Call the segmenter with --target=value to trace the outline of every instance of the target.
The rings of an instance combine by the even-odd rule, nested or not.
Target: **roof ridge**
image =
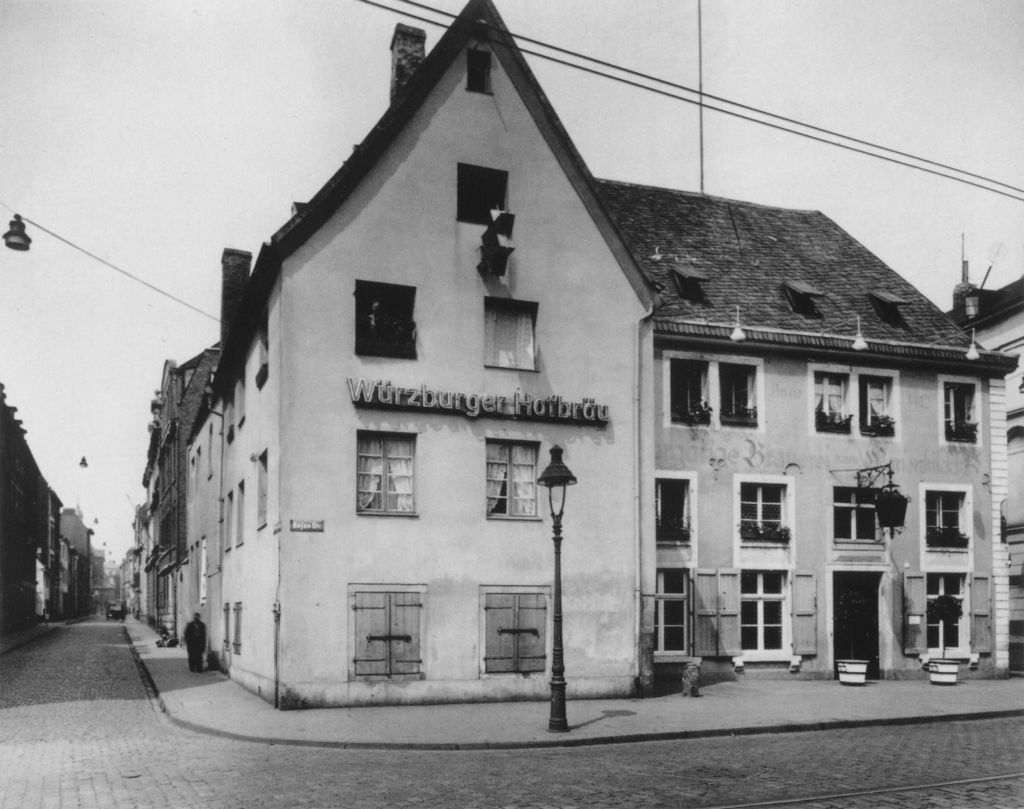
[[[819,210],[812,208],[795,208],[756,202],[709,194],[700,192],[655,185],[603,178],[595,178],[595,182],[601,185],[615,185],[633,188],[667,192],[678,195],[696,199],[702,199],[735,204],[769,210],[785,211],[795,213],[815,214],[828,217]]]

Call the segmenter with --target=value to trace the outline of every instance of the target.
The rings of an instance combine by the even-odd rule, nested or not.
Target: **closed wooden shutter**
[[[904,653],[909,655],[927,652],[927,619],[926,615],[927,605],[926,583],[924,575],[919,573],[908,573],[903,575],[903,600],[904,614],[903,618],[904,636]]]
[[[515,671],[516,635],[508,631],[515,628],[515,596],[507,593],[487,593],[485,597],[485,673],[499,673]]]
[[[355,638],[354,673],[358,676],[386,676],[389,672],[389,655],[388,644],[382,639],[388,633],[388,594],[380,592],[356,592],[355,597]]]
[[[986,575],[973,575],[971,583],[971,645],[972,651],[980,653],[990,653],[992,648],[991,610],[990,601],[990,578]]]
[[[817,603],[816,580],[814,573],[797,571],[794,575],[793,582],[793,653],[799,655],[817,655],[816,608]]]
[[[718,656],[718,572],[714,570],[698,569],[694,573],[693,600],[694,628],[694,654],[699,656],[714,657]]]
[[[420,641],[420,618],[422,605],[421,594],[414,592],[398,592],[389,594],[391,598],[390,627],[390,675],[418,674],[421,666]]]
[[[736,570],[718,570],[719,610],[719,643],[720,653],[727,656],[741,655],[742,651],[740,623],[740,572]]]
[[[545,637],[546,617],[546,600],[543,594],[522,594],[518,596],[518,614],[517,627],[520,631],[516,636],[518,640],[518,671],[523,672],[544,672],[546,667]]]

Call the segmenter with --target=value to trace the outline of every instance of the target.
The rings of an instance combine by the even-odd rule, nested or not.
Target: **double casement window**
[[[740,536],[743,541],[789,542],[790,532],[784,520],[784,506],[786,499],[786,486],[782,484],[752,483],[740,483]]]
[[[978,424],[975,415],[975,399],[976,389],[974,384],[961,382],[944,382],[943,387],[943,411],[945,440],[950,441],[972,443],[977,441]]]
[[[536,494],[537,461],[538,446],[534,443],[527,443],[487,440],[486,448],[487,517],[532,517],[537,515]]]
[[[752,366],[726,363],[720,363],[719,370],[721,408],[719,417],[722,424],[745,426],[757,426],[757,412],[755,390],[756,368]]]
[[[833,487],[833,536],[835,540],[853,540],[872,541],[877,540],[875,506],[875,489],[859,487]]]
[[[537,303],[497,298],[485,298],[485,365],[495,367],[536,370],[535,330]]]
[[[655,599],[655,627],[654,652],[688,652],[688,636],[687,627],[689,590],[688,583],[688,573],[687,569],[665,568],[657,571],[657,589]]]
[[[359,431],[357,440],[357,513],[410,514],[415,512],[414,482],[415,436]]]
[[[928,548],[967,548],[969,544],[969,536],[963,531],[965,494],[959,491],[950,491],[928,490],[925,494],[925,543]]]
[[[541,593],[515,593],[492,592],[484,594],[485,638],[484,672],[489,673],[519,673],[544,672],[546,665],[545,638],[546,620],[546,596]]]
[[[850,433],[851,417],[847,401],[849,378],[847,374],[820,372],[814,372],[815,426],[818,432]]]
[[[672,422],[693,425],[702,425],[709,424],[711,419],[711,410],[708,400],[708,363],[703,361],[670,359],[670,405]]]
[[[860,427],[861,434],[876,436],[892,436],[895,432],[894,428],[895,422],[891,410],[890,400],[892,385],[892,381],[889,377],[861,376],[859,380]]]
[[[390,677],[419,674],[422,666],[421,653],[421,620],[424,594],[413,591],[357,591],[352,593],[354,617],[354,639],[353,672],[356,677]]]
[[[926,608],[927,624],[927,646],[941,655],[941,649],[960,647],[964,638],[964,616],[956,621],[942,620],[936,616],[932,610]],[[948,596],[963,604],[965,578],[965,574],[933,573],[926,576],[926,593],[929,604],[934,603],[940,596]]]
[[[658,543],[682,543],[689,542],[691,537],[690,511],[690,481],[685,479],[657,478],[656,483],[655,497],[656,517],[656,535]]]
[[[741,616],[740,620],[741,638],[741,647],[743,651],[775,651],[783,649],[783,613],[785,573],[781,571],[763,571],[743,570],[740,577],[741,589]]]
[[[357,280],[355,289],[356,339],[355,351],[356,355],[416,359],[416,327],[413,315],[416,288],[407,286]]]

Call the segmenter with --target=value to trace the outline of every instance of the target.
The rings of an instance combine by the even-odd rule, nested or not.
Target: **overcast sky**
[[[14,211],[216,317],[219,311],[219,258],[224,247],[257,250],[288,217],[291,203],[311,197],[363,139],[387,105],[390,36],[397,21],[425,28],[431,48],[442,29],[356,0],[166,2],[162,0],[0,0],[0,216],[5,224]],[[708,93],[1024,187],[1024,4],[1016,0],[769,0],[703,0],[704,89]],[[131,544],[132,503],[142,503],[149,404],[167,358],[184,361],[219,339],[217,322],[158,295],[30,226],[31,252],[0,251],[0,379],[24,423],[40,470],[67,505],[80,504],[97,537],[120,558]],[[962,234],[976,283],[995,259],[986,287],[997,288],[1024,274],[1024,202],[715,113],[705,111],[705,191],[711,195],[824,212],[942,307],[949,308],[952,287],[959,279]],[[527,58],[595,176],[697,191],[700,183],[697,107],[537,59]],[[495,0],[511,31],[690,87],[698,86],[697,0]],[[443,20],[395,0],[379,0],[393,8]],[[458,0],[430,0],[437,9],[458,12]]]

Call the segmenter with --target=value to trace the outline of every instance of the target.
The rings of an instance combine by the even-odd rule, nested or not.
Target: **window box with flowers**
[[[817,432],[823,432],[849,434],[851,430],[852,415],[848,415],[835,411],[827,411],[819,407],[815,412],[815,426]]]
[[[861,425],[861,431],[862,435],[871,436],[894,436],[895,432],[895,420],[890,416],[878,414],[872,414],[867,422]]]
[[[740,526],[740,536],[742,541],[783,544],[788,544],[791,538],[791,532],[789,527],[784,525],[771,523],[743,522]]]
[[[927,526],[925,540],[928,548],[953,548],[966,549],[969,545],[969,537],[959,529],[958,525],[934,526]]]
[[[721,423],[723,424],[741,426],[757,426],[757,417],[758,415],[756,407],[736,407],[729,411],[723,410],[720,415]]]
[[[979,424],[965,421],[945,421],[945,435],[947,441],[951,441],[969,443],[976,443],[977,439],[978,425]]]
[[[692,425],[709,425],[711,420],[712,408],[705,402],[701,402],[684,409],[675,409],[673,413],[673,421],[680,423]]]

